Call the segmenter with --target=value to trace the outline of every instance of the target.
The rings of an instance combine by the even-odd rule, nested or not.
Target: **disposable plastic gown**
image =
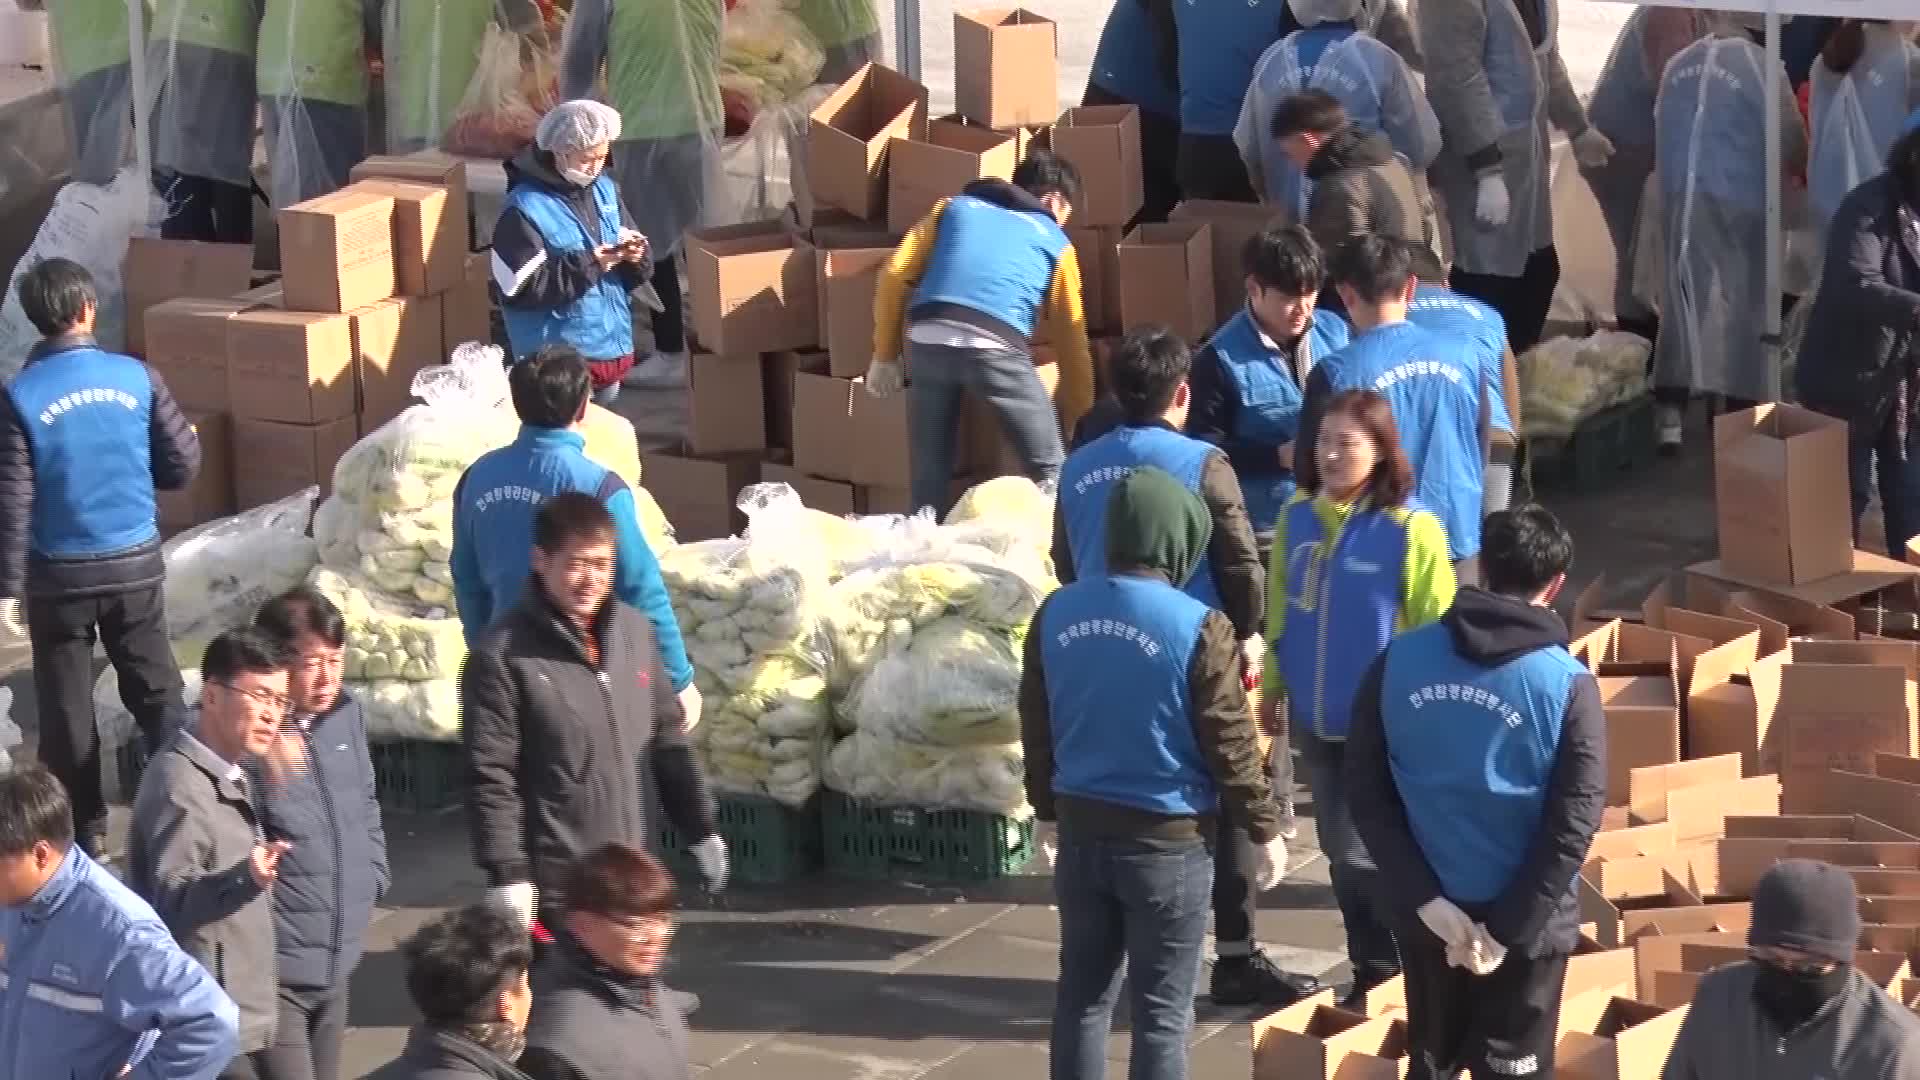
[[[1441,151],[1440,124],[1406,61],[1379,40],[1348,28],[1318,27],[1298,32],[1268,49],[1257,64],[1233,135],[1253,185],[1266,202],[1283,208],[1297,220],[1304,220],[1310,188],[1301,169],[1287,158],[1269,132],[1275,106],[1303,89],[1321,89],[1339,100],[1355,127],[1383,132],[1416,173],[1424,171]],[[1316,39],[1332,33],[1341,33],[1309,64]]]
[[[1810,72],[1809,109],[1812,142],[1808,175],[1808,199],[1818,237],[1824,241],[1829,222],[1841,199],[1862,181],[1883,171],[1887,153],[1904,129],[1907,115],[1920,103],[1920,49],[1890,26],[1871,24],[1865,25],[1866,48],[1846,75],[1835,74],[1822,59],[1816,60]]]
[[[1415,13],[1427,70],[1427,95],[1440,122],[1444,142],[1430,172],[1445,202],[1455,250],[1455,267],[1470,273],[1520,277],[1529,256],[1553,243],[1548,123],[1570,135],[1585,130],[1586,115],[1557,49],[1559,0],[1541,0],[1542,39],[1536,46],[1512,0],[1422,0]],[[1498,149],[1498,167],[1509,193],[1510,213],[1505,226],[1486,226],[1476,218],[1478,170],[1468,162],[1491,149]]]
[[[540,12],[532,0],[400,0],[387,3],[383,20],[384,70],[387,140],[390,153],[409,153],[431,147],[441,147],[478,69],[482,45],[490,25],[543,39],[544,33]]]
[[[251,182],[256,112],[256,48],[261,17],[261,0],[152,0],[153,13],[146,52],[158,95],[152,121],[154,164],[160,169],[246,187]]]
[[[281,208],[335,191],[347,183],[351,168],[366,157],[370,77],[367,57],[379,48],[381,0],[265,0],[258,38],[257,82],[266,131],[272,205]]]
[[[131,151],[132,96],[128,9],[125,0],[46,0],[51,46],[60,89],[65,102],[74,160],[72,179],[103,186],[111,184]]]
[[[1684,49],[1666,68],[1656,105],[1657,168],[1665,278],[1655,364],[1656,383],[1751,400],[1767,399],[1771,386],[1762,345],[1766,291],[1765,110],[1770,107],[1764,52],[1748,37],[1711,36]],[[1783,167],[1790,173],[1805,167],[1806,135],[1790,95],[1780,94]]]
[[[677,251],[685,231],[704,222],[707,190],[719,180],[719,142],[724,126],[718,75],[723,0],[575,0],[563,46],[561,95],[565,100],[592,96],[605,65],[604,99],[621,113],[623,130],[609,166],[640,231],[651,240],[656,260]]]
[[[880,26],[881,11],[877,0],[794,0],[793,10],[824,51],[824,63],[816,78],[820,84],[840,84],[867,62],[884,62]]]

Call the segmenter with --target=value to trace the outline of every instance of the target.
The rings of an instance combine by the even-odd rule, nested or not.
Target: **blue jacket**
[[[1445,339],[1409,321],[1379,326],[1355,338],[1350,345],[1327,358],[1310,376],[1303,437],[1296,453],[1314,453],[1321,409],[1332,395],[1350,388],[1370,388],[1384,395],[1391,404],[1399,436],[1415,475],[1417,500],[1436,514],[1446,531],[1452,556],[1456,562],[1476,555],[1480,549],[1484,464],[1480,427],[1484,376],[1477,346]]]
[[[1348,344],[1352,333],[1343,318],[1319,308],[1292,356],[1273,347],[1244,307],[1216,331],[1193,365],[1193,404],[1188,414],[1187,433],[1221,447],[1235,466],[1256,536],[1270,535],[1295,486],[1294,471],[1277,467],[1277,450],[1297,438],[1303,408],[1305,376],[1321,359]]]
[[[45,886],[27,903],[0,912],[0,1075],[11,1078],[116,1077],[124,1065],[134,1063],[127,1080],[214,1080],[228,1064],[238,1047],[238,1010],[206,971],[176,945],[152,907],[74,847]]]
[[[362,706],[351,694],[343,692],[333,707],[302,725],[290,718],[285,725],[298,728],[306,757],[304,768],[273,773],[253,767],[254,789],[263,793],[264,825],[271,837],[292,841],[292,848],[281,860],[279,878],[273,890],[279,982],[287,987],[330,990],[345,983],[356,968],[376,903],[387,891],[391,879]]]
[[[634,353],[633,317],[626,279],[620,274],[600,275],[572,301],[558,306],[543,308],[506,304],[501,310],[514,358],[521,358],[552,342],[572,345],[590,360],[608,361]],[[508,193],[506,207],[517,212],[538,231],[551,258],[588,256],[599,243],[612,243],[623,227],[618,188],[605,172],[589,188],[598,218],[591,231],[567,197],[530,176],[520,177]]]
[[[531,563],[533,521],[541,503],[562,492],[592,493],[603,501],[614,518],[617,536],[616,597],[644,613],[651,623],[675,691],[692,683],[692,671],[656,559],[640,530],[633,493],[619,475],[585,456],[583,436],[572,431],[523,426],[514,443],[481,456],[463,475],[455,493],[454,539],[451,563],[457,607],[469,644],[477,641],[487,626],[514,608],[523,594]]]
[[[1484,368],[1486,403],[1491,429],[1512,435],[1513,427],[1505,397],[1504,358],[1509,342],[1504,319],[1497,310],[1479,300],[1437,285],[1423,284],[1418,286],[1407,316],[1408,321],[1450,341],[1472,343]]]
[[[1072,452],[1063,467],[1059,484],[1060,514],[1070,543],[1074,578],[1098,579],[1107,576],[1107,505],[1115,483],[1143,465],[1163,469],[1194,494],[1201,494],[1202,473],[1208,459],[1219,451],[1213,446],[1163,427],[1122,426]],[[1185,593],[1210,608],[1222,608],[1220,592],[1207,557],[1203,556],[1182,588]]]
[[[138,360],[99,349],[89,337],[74,335],[41,342],[0,398],[0,597],[95,595],[156,585],[164,575],[156,515],[156,489],[177,490],[191,482],[200,465],[198,438],[158,376]]]
[[[1174,6],[1178,35],[1182,133],[1225,137],[1235,130],[1256,64],[1268,48],[1282,38],[1287,6],[1286,0],[1236,0],[1210,3],[1178,2]]]
[[[1178,116],[1180,103],[1177,81],[1166,69],[1175,43],[1161,40],[1162,34],[1143,0],[1115,0],[1102,30],[1090,68],[1089,77],[1091,84],[1146,111],[1172,118]]]
[[[1190,708],[1190,666],[1209,607],[1162,581],[1139,577],[1115,576],[1085,579],[1057,590],[1044,604],[1033,632],[1040,636],[1054,760],[1053,793],[1110,803],[1168,816],[1192,816],[1215,811],[1219,799],[1211,773],[1199,747]]]
[[[908,308],[909,323],[941,318],[968,323],[1017,345],[1030,340],[1069,240],[1054,216],[1030,194],[999,180],[974,181],[945,203],[938,222],[938,237]]]

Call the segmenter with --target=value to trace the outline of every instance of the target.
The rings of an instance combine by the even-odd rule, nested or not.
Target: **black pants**
[[[1456,291],[1480,300],[1500,312],[1506,324],[1511,348],[1516,356],[1522,355],[1540,341],[1561,273],[1556,249],[1550,245],[1530,254],[1520,277],[1470,273],[1457,268],[1451,273],[1450,286]]]
[[[1409,1080],[1452,1080],[1468,1069],[1474,1077],[1520,1078],[1553,1076],[1555,1040],[1567,961],[1564,953],[1534,960],[1512,951],[1492,974],[1482,978],[1447,963],[1444,944],[1421,926],[1399,936],[1408,1008]]]
[[[251,244],[253,240],[253,188],[209,178],[185,175],[165,170],[154,170],[155,187],[168,201],[168,215],[161,225],[162,238],[231,244]]]
[[[83,836],[104,826],[106,811],[102,790],[98,735],[92,699],[93,657],[96,639],[103,645],[118,678],[120,696],[151,748],[157,747],[184,715],[183,686],[168,642],[161,587],[157,585],[126,592],[92,597],[27,599],[26,615],[34,658],[33,675],[38,704],[40,758],[69,791],[76,831]]]
[[[676,353],[686,349],[681,283],[675,256],[668,256],[655,261],[651,281],[665,310],[654,314],[652,320],[655,352]]]
[[[1177,118],[1140,108],[1138,112],[1140,126],[1142,175],[1144,198],[1142,209],[1128,225],[1165,222],[1182,195],[1176,168],[1179,153],[1180,135]],[[1090,83],[1083,97],[1083,106],[1138,105]]]
[[[1254,921],[1258,906],[1258,891],[1252,879],[1252,872],[1259,858],[1258,848],[1245,829],[1234,826],[1225,814],[1220,814],[1214,851],[1214,874],[1212,892],[1212,905],[1217,953],[1223,956],[1246,955],[1254,941]]]
[[[332,991],[281,988],[275,1039],[270,1048],[253,1055],[259,1080],[339,1080],[341,1051],[348,1014],[348,989],[344,983]]]
[[[1184,198],[1256,203],[1258,199],[1253,190],[1238,149],[1231,135],[1204,135],[1181,133],[1177,157],[1178,184]]]

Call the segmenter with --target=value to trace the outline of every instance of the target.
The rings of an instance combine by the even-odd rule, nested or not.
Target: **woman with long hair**
[[[1335,894],[1345,923],[1354,982],[1350,1003],[1399,972],[1395,944],[1372,898],[1374,868],[1358,836],[1346,797],[1345,740],[1354,696],[1362,676],[1394,635],[1435,621],[1452,605],[1456,584],[1447,538],[1438,519],[1413,501],[1414,477],[1386,398],[1371,389],[1351,389],[1329,399],[1311,457],[1297,464],[1300,491],[1282,513],[1271,558],[1268,625],[1273,644],[1266,673],[1267,703],[1285,696],[1312,790],[1320,848],[1328,855]]]

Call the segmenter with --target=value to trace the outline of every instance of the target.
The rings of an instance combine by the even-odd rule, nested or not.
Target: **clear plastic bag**
[[[169,639],[181,667],[197,667],[207,643],[223,632],[250,624],[262,603],[305,582],[319,558],[315,542],[306,535],[318,489],[310,488],[278,501],[183,532],[163,546],[167,572],[164,586]]]
[[[468,651],[462,626],[449,605],[418,614],[382,599],[377,587],[359,577],[323,567],[315,567],[309,583],[341,609],[346,625],[345,678],[357,681],[383,680],[426,681],[457,678]]]
[[[423,680],[385,679],[366,681],[348,681],[345,685],[361,704],[366,720],[369,737],[376,740],[419,740],[451,742],[461,737],[457,678]]]
[[[1644,338],[1625,332],[1605,332],[1582,338],[1554,338],[1535,347],[1519,358],[1519,376],[1522,400],[1523,433],[1528,437],[1568,437],[1586,419],[1607,408],[1647,393],[1646,362],[1652,346]]]
[[[825,780],[831,789],[861,800],[881,804],[971,809],[1023,819],[1033,814],[1025,795],[1023,754],[1019,743],[940,749],[867,732],[858,732],[839,741],[828,757]]]
[[[757,110],[792,101],[812,87],[824,61],[822,49],[809,27],[782,0],[743,0],[728,11],[723,33],[719,80],[721,88],[739,94]]]
[[[13,694],[10,688],[0,686],[0,772],[9,771],[13,765],[13,754],[23,743],[24,735],[12,716]]]
[[[408,153],[428,148],[446,148],[450,129],[474,82],[491,35],[520,35],[530,49],[542,57],[547,76],[552,77],[552,64],[544,60],[558,36],[543,21],[534,0],[410,0],[385,4],[384,33],[386,120],[389,152]],[[551,85],[543,97],[551,97]]]
[[[264,0],[257,38],[256,71],[269,169],[268,194],[274,208],[282,208],[334,192],[348,183],[351,169],[367,156],[371,81],[369,56],[380,28],[375,18],[379,0]]]
[[[489,23],[480,43],[475,71],[445,133],[446,149],[456,154],[507,159],[532,142],[541,117],[558,100],[552,58],[545,49],[497,25]]]

